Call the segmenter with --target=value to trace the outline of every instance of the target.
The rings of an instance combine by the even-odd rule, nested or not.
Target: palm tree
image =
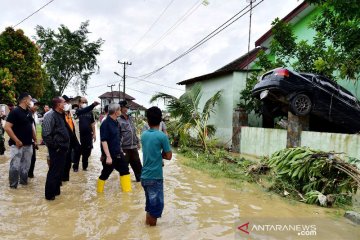
[[[201,85],[200,83],[197,83],[188,91],[178,98],[168,94],[164,93],[158,93],[153,96],[150,101],[151,103],[159,99],[167,99],[168,101],[167,108],[171,115],[173,117],[179,120],[177,128],[179,132],[186,133],[188,136],[190,129],[194,131],[200,141],[204,151],[208,151],[207,143],[207,139],[212,136],[213,136],[216,130],[215,126],[211,125],[208,125],[208,121],[212,113],[215,113],[215,107],[219,100],[220,99],[222,90],[220,90],[207,100],[202,111],[200,111],[199,107],[199,103],[202,96]]]

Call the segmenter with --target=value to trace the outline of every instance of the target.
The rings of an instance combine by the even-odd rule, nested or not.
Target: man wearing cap
[[[120,124],[122,139],[122,148],[124,152],[126,161],[129,163],[134,172],[135,176],[137,182],[140,182],[142,167],[139,156],[138,149],[140,149],[140,143],[136,133],[136,129],[133,118],[127,114],[129,107],[127,101],[124,100],[119,102],[121,109],[121,116],[117,119]]]
[[[36,150],[38,150],[38,148],[37,143],[33,141],[33,152],[31,160],[31,164],[28,172],[28,176],[29,178],[33,178],[34,176],[34,171],[36,159]],[[36,127],[37,111],[39,107],[39,103],[34,97],[30,103],[30,111],[34,120],[33,125],[33,126],[36,131]]]
[[[31,96],[27,93],[21,93],[18,99],[18,106],[14,110],[10,112],[7,118],[4,129],[10,137],[9,141],[10,151],[10,158],[9,178],[10,188],[17,188],[19,181],[20,176],[20,184],[26,185],[28,181],[28,172],[30,167],[32,154],[33,151],[32,142],[33,139],[36,144],[36,133],[33,124],[34,121],[31,112],[27,109],[29,109],[31,100]]]
[[[96,139],[95,124],[95,120],[92,111],[100,102],[94,101],[90,106],[86,105],[89,103],[85,97],[81,97],[79,100],[79,104],[80,108],[75,113],[79,120],[80,143],[81,144],[82,166],[83,170],[87,172],[88,162],[88,158],[90,157],[93,146],[93,140],[95,143]],[[73,168],[74,172],[78,172],[79,163],[80,159],[74,159]]]

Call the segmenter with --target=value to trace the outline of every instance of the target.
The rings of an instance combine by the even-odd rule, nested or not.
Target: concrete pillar
[[[301,132],[304,130],[309,130],[309,116],[297,116],[293,114],[289,111],[288,114],[288,118],[287,139],[287,148],[296,147],[302,146],[301,145]]]
[[[241,126],[248,126],[248,115],[245,110],[246,109],[238,108],[234,110],[233,115],[233,119],[232,142],[232,151],[238,153],[240,153],[241,133]]]

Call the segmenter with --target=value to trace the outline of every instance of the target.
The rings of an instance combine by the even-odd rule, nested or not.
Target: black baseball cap
[[[21,92],[18,98],[18,102],[19,102],[26,97],[30,96],[30,94],[26,92],[23,92],[22,94]]]
[[[128,102],[125,100],[121,100],[123,101],[119,101],[120,108],[121,107],[129,108]]]
[[[62,98],[64,98],[65,102],[68,102],[72,100],[74,98],[70,98],[66,95],[63,95]]]

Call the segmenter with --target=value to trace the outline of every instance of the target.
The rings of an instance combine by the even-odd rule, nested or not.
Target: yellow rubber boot
[[[120,184],[123,192],[130,192],[132,191],[131,182],[130,174],[125,175],[121,176],[120,177]]]
[[[97,184],[97,191],[98,193],[102,193],[104,190],[105,180],[98,179]]]

